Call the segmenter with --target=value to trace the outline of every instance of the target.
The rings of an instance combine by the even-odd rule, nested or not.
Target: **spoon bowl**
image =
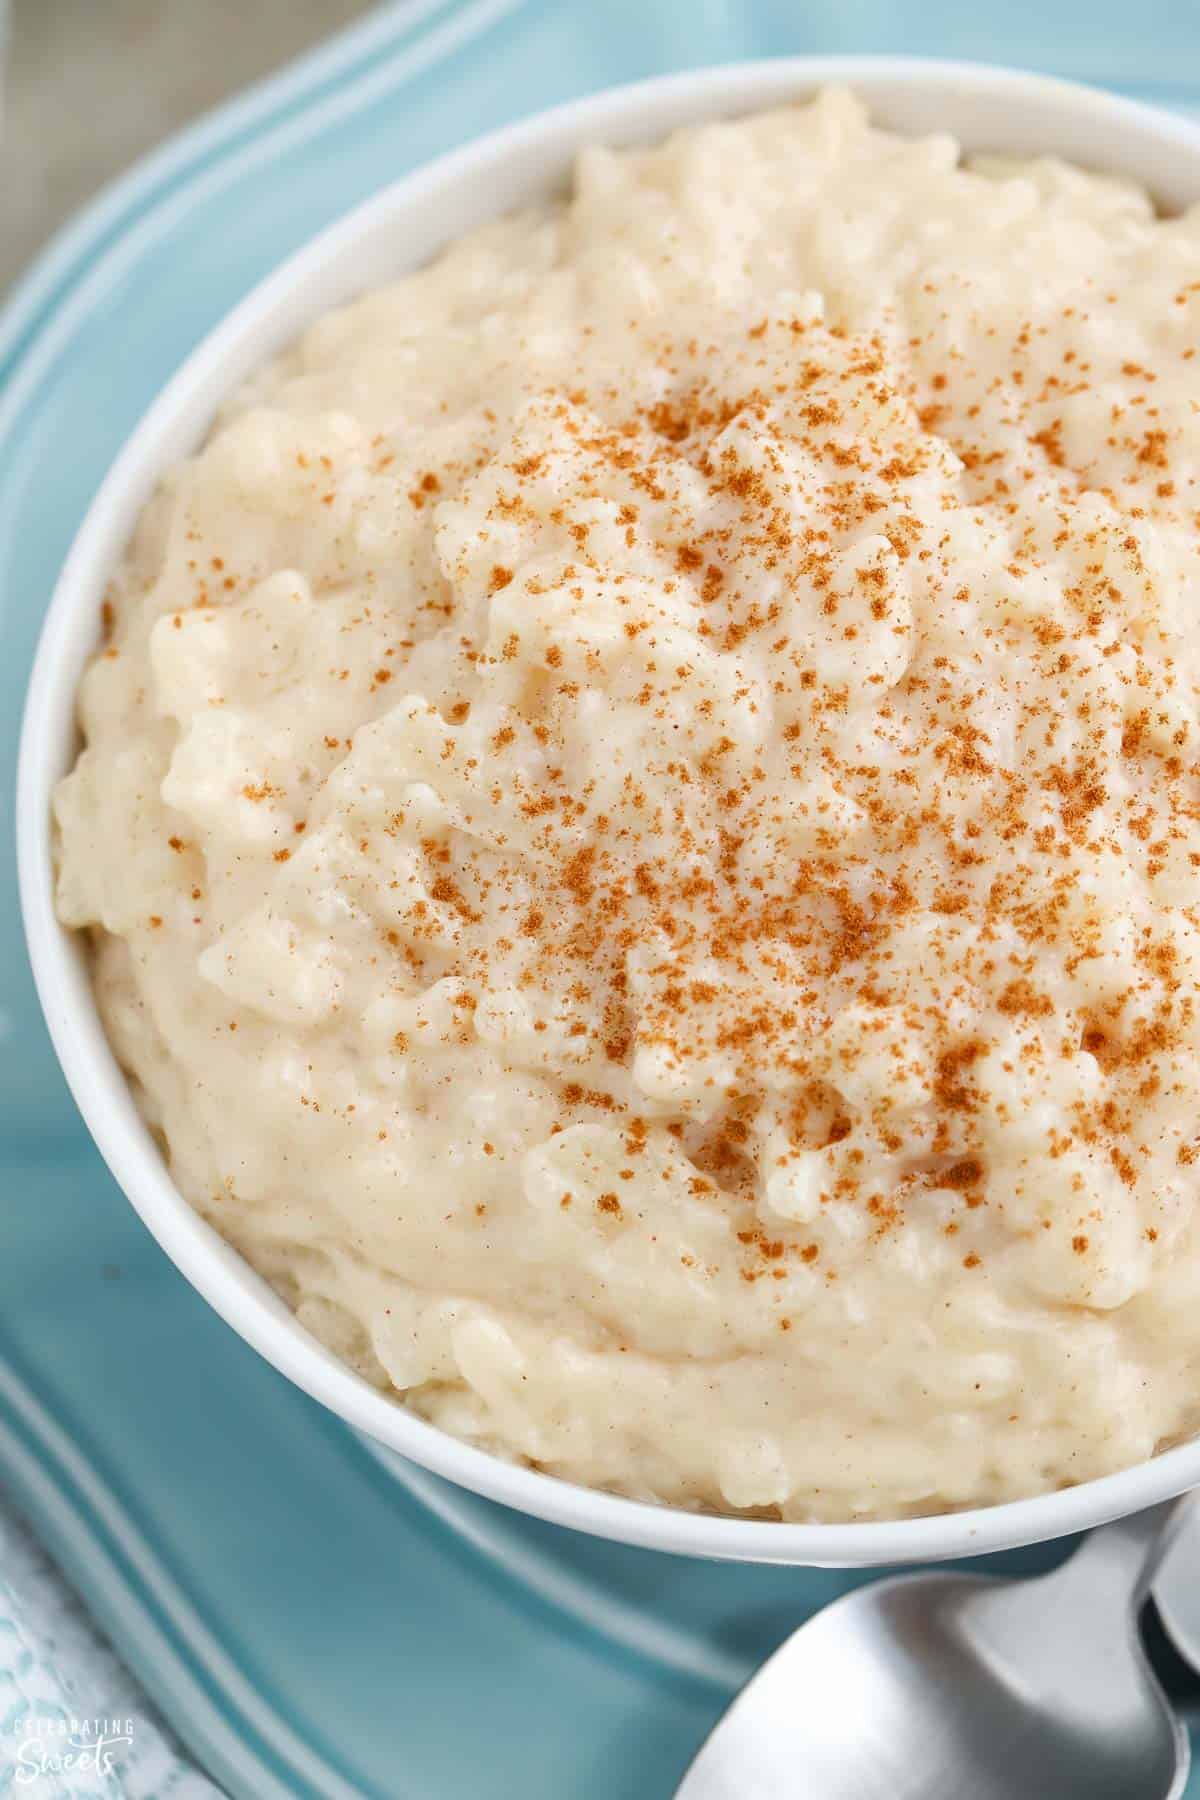
[[[939,1800],[1178,1800],[1188,1776],[1189,1741],[1150,1668],[1138,1630],[1138,1611],[1185,1503],[1173,1502],[1095,1532],[1068,1561],[1046,1576],[1021,1581],[943,1572],[889,1578],[843,1597],[795,1632],[747,1685],[700,1751],[677,1794],[681,1800]]]

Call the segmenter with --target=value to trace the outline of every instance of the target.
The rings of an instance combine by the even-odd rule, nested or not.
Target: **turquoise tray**
[[[728,1568],[610,1547],[522,1519],[413,1470],[383,1466],[362,1442],[258,1359],[186,1286],[122,1200],[80,1124],[48,1047],[21,945],[8,825],[0,852],[0,1267],[0,1475],[195,1756],[232,1796],[383,1796],[390,1800],[666,1800],[692,1751],[738,1685],[796,1623],[859,1578],[830,1572]],[[40,618],[69,540],[108,462],[150,398],[195,342],[276,260],[370,190],[462,139],[575,93],[685,65],[797,51],[897,50],[1009,61],[1095,80],[1178,105],[1200,104],[1200,16],[1168,0],[963,6],[960,0],[758,0],[433,2],[392,6],[176,140],[111,190],[51,247],[0,313],[0,757],[7,814],[22,692]],[[1200,1708],[1200,1687],[1175,1663],[1166,1674],[1183,1706]],[[1036,1569],[1057,1555],[1045,1549],[994,1559],[995,1567]]]

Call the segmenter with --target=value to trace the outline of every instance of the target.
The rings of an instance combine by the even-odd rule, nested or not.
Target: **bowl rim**
[[[867,1566],[981,1554],[1084,1530],[1200,1484],[1200,1439],[1180,1445],[1130,1468],[1067,1489],[955,1512],[912,1518],[824,1524],[733,1518],[645,1502],[577,1485],[456,1439],[373,1388],[308,1334],[273,1292],[183,1199],[139,1114],[100,1023],[77,938],[56,920],[53,903],[50,789],[73,758],[76,682],[95,641],[103,585],[161,471],[202,439],[219,399],[332,303],[342,259],[403,228],[405,216],[479,180],[517,170],[521,189],[529,189],[534,167],[565,168],[572,149],[588,142],[650,142],[679,125],[806,97],[825,83],[847,83],[875,103],[929,101],[1029,109],[1094,137],[1103,127],[1117,170],[1133,172],[1122,158],[1122,134],[1140,149],[1132,162],[1171,151],[1194,166],[1181,191],[1200,198],[1200,125],[1080,84],[992,65],[892,56],[781,57],[696,70],[616,87],[549,109],[458,148],[387,185],[319,232],[253,288],[199,343],[152,402],[116,457],[75,535],[43,624],[28,688],[19,748],[16,819],[21,910],[36,987],[59,1061],[81,1114],[117,1183],[180,1272],[239,1334],[282,1373],[372,1441],[471,1491],[543,1520],[627,1544],[708,1558],[833,1566]],[[395,274],[428,260],[427,253],[408,260],[400,243],[386,253]],[[372,284],[370,278],[345,281],[342,298]]]

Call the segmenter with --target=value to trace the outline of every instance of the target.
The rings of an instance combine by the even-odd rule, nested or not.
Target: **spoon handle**
[[[1103,1591],[1126,1604],[1138,1604],[1145,1596],[1194,1498],[1185,1494],[1093,1530],[1067,1562],[1044,1579],[1047,1585],[1061,1586],[1063,1593],[1103,1583]]]

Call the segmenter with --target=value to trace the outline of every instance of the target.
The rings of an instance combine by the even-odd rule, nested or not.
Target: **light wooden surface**
[[[58,225],[112,176],[181,125],[369,10],[375,0],[9,0],[11,15],[0,144],[0,290],[6,286]]]

